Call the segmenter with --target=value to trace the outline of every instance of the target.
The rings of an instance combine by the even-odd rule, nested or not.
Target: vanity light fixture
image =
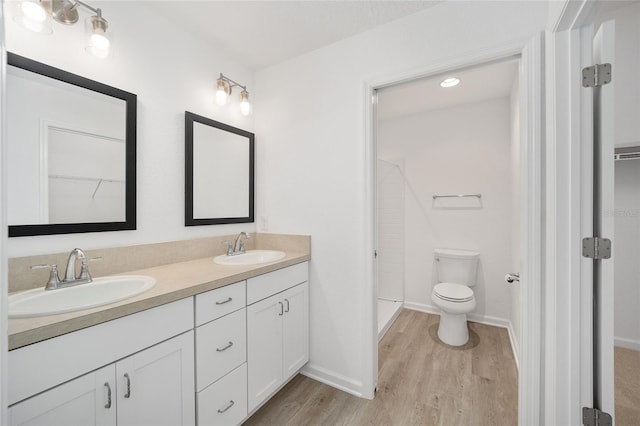
[[[51,23],[50,2],[43,2],[39,0],[23,0],[20,4],[19,10],[14,20],[19,23],[25,28],[31,31],[43,34],[49,34],[52,32]]]
[[[86,19],[86,31],[88,40],[86,50],[94,56],[104,58],[109,54],[110,40],[108,30],[108,23],[102,16],[102,10],[91,6],[79,0],[22,0],[20,4],[20,13],[16,18],[24,27],[32,31],[45,34],[52,34],[51,18],[60,24],[72,25],[78,22],[79,18],[78,8],[83,7],[96,14]]]
[[[225,76],[220,72],[220,76],[217,80],[216,87],[216,101],[218,105],[223,106],[225,105],[229,96],[231,95],[233,87],[240,87],[242,90],[240,94],[240,110],[241,114],[246,116],[251,113],[251,105],[249,101],[249,94],[246,87]]]
[[[440,83],[440,86],[444,88],[448,88],[453,87],[459,84],[461,80],[455,77],[449,77],[451,78],[447,78]]]

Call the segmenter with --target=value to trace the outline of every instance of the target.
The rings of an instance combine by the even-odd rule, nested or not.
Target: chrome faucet
[[[234,244],[225,241],[224,243],[227,243],[227,256],[231,256],[236,255],[243,254],[246,252],[244,244],[245,244],[246,240],[250,239],[250,235],[245,232],[240,232],[240,233],[235,240]],[[244,242],[242,239],[243,235],[245,238]]]
[[[92,281],[88,271],[87,260],[85,254],[82,249],[76,248],[71,251],[71,252],[68,258],[65,276],[63,283],[69,283],[79,284],[88,282]],[[76,262],[79,258],[82,262],[80,275],[76,277]]]
[[[50,275],[44,290],[51,290],[73,286],[93,282],[88,270],[88,261],[101,260],[101,257],[91,259],[87,259],[83,250],[76,248],[71,251],[68,259],[66,268],[65,277],[63,280],[59,280],[57,265],[53,264],[34,265],[30,267],[33,269],[50,268]],[[79,258],[81,262],[81,269],[80,274],[76,277],[76,262]]]

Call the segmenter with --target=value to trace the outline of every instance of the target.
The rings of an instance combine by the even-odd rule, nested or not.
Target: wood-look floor
[[[617,426],[637,426],[640,422],[640,352],[619,347],[614,347],[615,365],[615,418]]]
[[[469,425],[517,425],[517,372],[507,332],[503,329],[470,322],[470,341],[464,347],[454,348],[443,344],[437,337],[438,316],[404,309],[379,345],[379,382],[376,397],[372,401],[356,397],[300,375],[295,378],[249,419],[244,425]]]

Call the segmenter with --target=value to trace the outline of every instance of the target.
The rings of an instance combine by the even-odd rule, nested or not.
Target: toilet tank
[[[477,266],[480,253],[474,251],[455,249],[435,249],[434,255],[436,262],[438,282],[446,282],[466,285],[470,287],[475,285],[476,281]]]

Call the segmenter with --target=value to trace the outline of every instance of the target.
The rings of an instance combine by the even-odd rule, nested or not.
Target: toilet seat
[[[449,302],[459,303],[468,302],[474,298],[474,294],[472,290],[468,287],[464,285],[453,283],[440,283],[434,286],[433,293],[436,297]]]

